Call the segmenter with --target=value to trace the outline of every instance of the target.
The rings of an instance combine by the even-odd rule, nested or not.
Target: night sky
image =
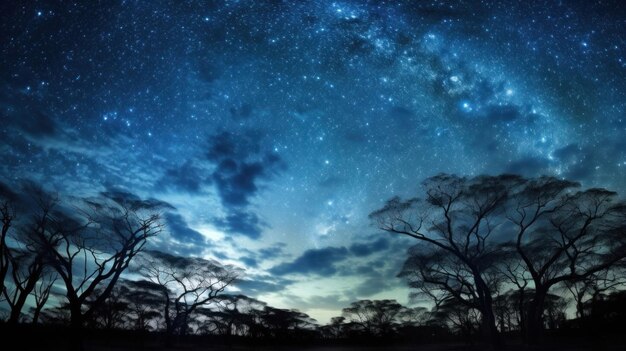
[[[299,308],[324,323],[357,298],[395,298],[405,304],[408,291],[396,276],[411,240],[382,235],[366,218],[390,197],[415,195],[423,179],[443,171],[463,175],[515,173],[531,176],[548,174],[620,191],[626,186],[626,8],[622,1],[438,1],[152,1],[17,2],[4,0],[0,6],[1,53],[0,58],[0,182],[13,187],[28,179],[67,196],[87,196],[107,191],[164,201],[173,206],[163,214],[169,230],[152,243],[153,247],[181,255],[197,255],[243,266],[247,273],[237,289],[278,307]]]

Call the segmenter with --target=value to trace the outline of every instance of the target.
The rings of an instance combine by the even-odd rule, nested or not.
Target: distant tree
[[[95,328],[109,329],[120,329],[128,327],[128,316],[131,311],[130,310],[124,295],[129,292],[127,287],[123,284],[124,280],[120,279],[109,295],[104,301],[93,307],[93,312],[90,317],[86,322]],[[94,297],[100,296],[102,293],[101,288],[97,288]],[[89,306],[96,300],[94,299],[88,299],[85,305]]]
[[[412,252],[404,267],[402,275],[408,279],[410,285],[441,301],[453,298],[469,307],[480,311],[482,328],[494,346],[499,347],[501,343],[493,310],[494,285],[498,283],[493,268],[503,252],[498,246],[498,242],[493,234],[499,224],[498,220],[504,212],[506,203],[510,195],[510,189],[520,182],[520,177],[505,175],[492,177],[484,176],[469,179],[452,175],[441,174],[424,180],[425,198],[414,198],[405,200],[395,197],[388,201],[385,206],[369,215],[377,224],[380,229],[390,233],[411,237],[419,242]]]
[[[387,336],[391,334],[399,323],[399,319],[405,308],[395,300],[387,300],[361,300],[353,302],[350,306],[342,310],[342,315],[350,322],[360,325],[367,334],[373,336]]]
[[[158,328],[159,322],[163,320],[161,313],[163,309],[162,291],[163,287],[159,285],[146,280],[133,281],[127,280],[120,282],[124,288],[122,295],[129,312],[127,316],[130,328],[143,331],[154,330]]]
[[[576,317],[583,319],[586,317],[585,309],[588,302],[597,300],[601,295],[615,290],[626,285],[626,273],[622,268],[616,267],[612,269],[598,272],[589,276],[582,280],[572,281],[566,281],[564,285],[567,290],[573,297],[576,308]]]
[[[327,325],[320,327],[320,330],[322,337],[330,339],[336,339],[340,338],[345,337],[344,325],[346,318],[342,316],[338,316],[336,317],[332,317],[330,321]]]
[[[265,333],[266,337],[275,338],[280,340],[284,340],[289,338],[308,336],[315,330],[316,325],[316,321],[305,313],[294,309],[282,309],[269,306],[265,306],[260,315],[260,320],[265,329]]]
[[[171,255],[160,251],[146,251],[138,262],[136,270],[148,280],[153,283],[159,285],[163,304],[163,315],[168,336],[186,334],[191,316],[198,308],[204,306],[217,298],[229,285],[233,284],[241,273],[239,269],[229,265],[224,266],[215,261],[194,257],[183,257]]]
[[[482,318],[480,311],[463,303],[459,299],[450,298],[443,301],[437,306],[436,306],[431,314],[433,323],[434,321],[452,330],[469,342],[473,343],[474,338],[478,331],[478,327]]]
[[[158,234],[161,230],[160,217],[155,212],[159,207],[152,202],[135,200],[130,201],[120,198],[103,197],[96,199],[87,199],[72,212],[79,213],[78,217],[70,216],[68,210],[54,202],[49,208],[47,221],[51,224],[30,232],[28,245],[43,255],[45,263],[54,268],[65,288],[72,328],[80,328],[106,300],[112,292],[121,275],[128,267],[133,258],[143,250],[148,239]]]
[[[241,294],[235,295],[225,294],[219,297],[216,306],[216,310],[212,310],[207,314],[210,323],[214,325],[219,334],[228,336],[233,335],[258,337],[259,327],[260,322],[255,318],[268,304]]]

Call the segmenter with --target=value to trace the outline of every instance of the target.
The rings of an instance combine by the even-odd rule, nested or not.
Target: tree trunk
[[[547,293],[547,290],[543,288],[535,289],[535,293],[533,299],[529,305],[527,323],[527,342],[530,344],[538,344],[542,336],[544,327],[543,326],[543,318],[544,304]]]
[[[35,325],[39,322],[38,321],[43,305],[39,306],[40,305],[37,305],[34,310],[34,312],[32,320],[32,324]]]
[[[497,350],[502,348],[502,341],[496,324],[496,320],[493,308],[493,301],[489,287],[487,285],[482,278],[479,273],[474,273],[474,277],[477,287],[477,293],[478,293],[481,305],[482,323],[482,328],[488,341],[492,346],[493,348]]]
[[[484,310],[482,313],[482,318],[483,328],[488,340],[493,348],[497,350],[501,349],[502,345],[502,341],[496,324],[496,319],[491,306],[485,306]]]
[[[524,291],[522,289],[520,292],[520,296],[518,302],[519,325],[520,333],[521,337],[526,340],[527,336],[526,315],[526,311],[524,307],[525,297]]]

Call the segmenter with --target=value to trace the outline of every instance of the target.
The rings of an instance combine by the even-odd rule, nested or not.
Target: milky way
[[[199,255],[245,266],[248,278],[239,287],[243,292],[281,306],[301,308],[323,321],[356,298],[391,297],[406,301],[406,291],[396,276],[407,242],[384,237],[367,221],[367,214],[393,195],[413,195],[424,178],[442,172],[470,175],[510,172],[531,176],[548,174],[620,191],[626,184],[626,7],[618,1],[517,2],[427,1],[249,1],[86,1],[82,3],[27,2],[1,5],[0,110],[2,120],[0,181],[12,187],[27,179],[68,196],[113,191],[166,201],[173,206],[164,216],[170,230],[152,245],[183,255]]]

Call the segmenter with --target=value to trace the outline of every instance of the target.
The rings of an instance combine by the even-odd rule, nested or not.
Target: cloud
[[[372,242],[362,243],[356,243],[350,246],[349,249],[352,254],[359,257],[367,256],[377,252],[383,251],[389,248],[389,240],[386,238],[380,238],[377,240]]]
[[[242,103],[242,104],[235,106],[231,107],[230,110],[231,117],[236,120],[241,120],[250,118],[253,114],[254,110],[252,105],[248,103]]]
[[[283,291],[287,285],[288,285],[294,282],[288,279],[265,276],[259,276],[257,280],[249,279],[242,279],[237,282],[237,286],[241,289],[244,294],[261,294],[266,293]]]
[[[19,123],[20,126],[23,131],[34,137],[49,137],[57,135],[59,132],[59,128],[56,122],[46,114],[41,112],[35,112],[31,114],[32,117],[23,118],[26,116],[20,116]]]
[[[167,169],[161,178],[154,186],[158,188],[166,188],[183,191],[190,193],[197,193],[201,191],[202,186],[210,183],[210,179],[206,177],[206,176],[201,168],[195,165],[193,161],[187,160],[186,162],[179,166]]]
[[[213,219],[213,224],[219,228],[228,232],[240,234],[248,237],[252,239],[256,239],[260,237],[263,228],[268,226],[266,223],[261,221],[258,216],[254,213],[231,207],[232,208],[227,208],[227,216]]]
[[[491,105],[486,108],[485,116],[488,121],[495,122],[511,122],[519,119],[522,115],[519,107],[512,105]]]
[[[327,277],[334,275],[337,271],[336,264],[348,258],[349,254],[348,250],[344,247],[327,247],[320,249],[312,249],[305,251],[302,255],[291,262],[278,265],[270,269],[271,273],[280,275],[291,274],[314,274]]]
[[[210,177],[216,187],[217,193],[226,213],[223,217],[215,218],[213,222],[220,228],[230,232],[243,235],[253,239],[260,238],[262,228],[266,226],[257,215],[248,209],[251,200],[259,191],[261,182],[270,179],[284,169],[284,163],[278,154],[262,150],[260,137],[258,133],[243,133],[239,136],[229,132],[222,132],[211,139],[206,158],[216,165]]]
[[[529,156],[521,158],[509,163],[506,167],[506,172],[509,173],[518,174],[528,176],[536,176],[539,174],[546,173],[550,165],[549,160],[544,158]]]
[[[172,210],[175,209],[172,205],[164,201],[153,198],[143,199],[136,195],[127,191],[111,187],[105,191],[100,193],[100,195],[113,201],[121,205],[130,206],[131,209],[158,210],[156,209],[168,209]]]
[[[264,260],[271,259],[276,259],[274,258],[285,256],[284,249],[287,245],[284,243],[280,242],[269,247],[260,249],[258,252],[259,259],[260,258]]]
[[[165,222],[169,228],[170,234],[173,238],[184,243],[192,242],[198,244],[205,243],[206,241],[205,237],[197,231],[190,228],[184,218],[178,213],[169,212],[164,215]]]
[[[389,283],[390,277],[385,277],[380,274],[376,274],[371,276],[357,286],[354,290],[355,294],[360,297],[367,297],[378,293],[387,290],[389,287]]]

